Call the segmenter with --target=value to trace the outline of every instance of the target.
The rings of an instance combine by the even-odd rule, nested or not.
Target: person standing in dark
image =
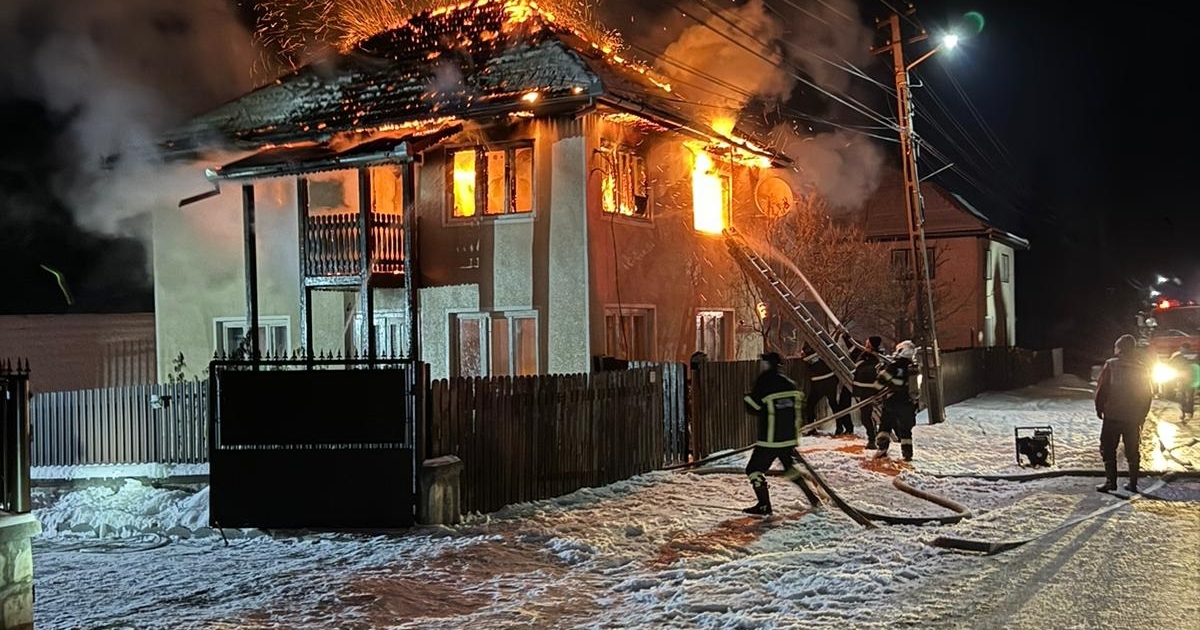
[[[852,389],[839,382],[838,384],[836,404],[831,404],[831,408],[839,412],[849,408],[852,404]],[[836,420],[835,436],[854,436],[853,414],[846,414]],[[862,351],[848,334],[844,332],[839,339],[841,347],[853,361],[857,361]]]
[[[804,361],[808,371],[809,387],[809,394],[805,402],[803,417],[806,424],[811,424],[817,420],[817,408],[822,400],[826,401],[834,414],[842,409],[839,393],[840,383],[832,369],[811,347],[806,345],[803,350]],[[806,435],[815,435],[817,430],[813,429]]]
[[[1140,439],[1143,425],[1151,407],[1153,392],[1150,370],[1137,350],[1136,338],[1127,334],[1117,339],[1114,346],[1115,356],[1104,364],[1098,380],[1095,395],[1095,407],[1097,415],[1102,421],[1100,440],[1100,450],[1105,469],[1105,482],[1096,488],[1101,492],[1111,492],[1117,490],[1117,453],[1118,441],[1123,443],[1129,470],[1129,481],[1124,489],[1136,494],[1140,467]]]
[[[792,452],[799,443],[799,428],[802,420],[799,411],[802,407],[804,396],[797,384],[780,371],[782,360],[778,353],[768,352],[760,356],[760,372],[753,385],[751,392],[745,395],[743,400],[746,411],[757,418],[757,439],[745,471],[757,498],[756,505],[741,510],[747,514],[768,515],[773,512],[767,483],[766,474],[776,459],[780,461],[789,480],[796,481],[800,476],[799,470],[795,468]]]
[[[912,395],[912,380],[915,375],[914,361],[917,349],[912,341],[906,340],[899,343],[892,359],[879,373],[878,380],[888,393],[882,404],[881,411],[881,426],[876,437],[877,449],[876,458],[886,457],[890,446],[892,433],[899,439],[904,460],[911,461],[913,456],[912,430],[915,426],[917,405]]]
[[[853,375],[853,393],[857,403],[877,395],[885,387],[879,380],[880,359],[878,354],[882,345],[882,339],[878,336],[871,336],[858,354]],[[877,449],[877,432],[874,414],[877,405],[873,403],[861,408],[858,413],[867,435],[867,449],[872,450]]]
[[[1181,408],[1182,419],[1188,419],[1194,414],[1195,398],[1195,389],[1192,382],[1192,369],[1193,361],[1189,358],[1193,352],[1189,344],[1183,344],[1170,358],[1171,365],[1176,371],[1177,375],[1174,381],[1177,387],[1177,393]]]

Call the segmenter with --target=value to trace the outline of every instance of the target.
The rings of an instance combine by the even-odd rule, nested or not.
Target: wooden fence
[[[182,383],[43,393],[33,395],[30,412],[33,438],[31,460],[33,466],[54,466],[100,464],[170,463],[201,463],[207,461],[207,385],[205,381]]]
[[[691,428],[695,458],[702,458],[719,451],[743,447],[755,441],[756,422],[746,412],[743,406],[743,398],[750,390],[760,370],[758,361],[702,362],[692,374],[693,407],[691,411]],[[785,373],[803,388],[807,381],[804,361],[787,359],[783,367]]]
[[[664,374],[680,369],[676,366],[659,366],[581,375],[448,379],[432,383],[430,426],[431,456],[456,455],[464,461],[461,496],[464,512],[488,512],[509,504],[554,497],[585,487],[599,486],[660,468],[669,449],[664,429],[664,394],[682,396],[683,390],[664,386]]]

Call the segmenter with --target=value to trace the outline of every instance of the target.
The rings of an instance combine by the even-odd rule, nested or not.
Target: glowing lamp
[[[959,37],[954,34],[948,34],[943,37],[942,41],[942,45],[947,49],[953,49],[958,45],[959,41]]]
[[[1170,382],[1176,379],[1179,375],[1178,371],[1168,365],[1161,363],[1155,363],[1152,370],[1152,379],[1155,384],[1162,385]]]
[[[1169,300],[1162,300],[1158,305],[1159,310],[1165,310],[1171,308],[1172,304]]]

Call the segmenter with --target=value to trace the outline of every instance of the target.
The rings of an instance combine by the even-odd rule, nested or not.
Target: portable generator
[[[1014,434],[1016,461],[1019,466],[1044,467],[1053,466],[1055,458],[1054,449],[1053,430],[1051,426],[1029,426],[1014,428]]]

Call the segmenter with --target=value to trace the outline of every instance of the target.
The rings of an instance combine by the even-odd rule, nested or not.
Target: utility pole
[[[919,185],[917,154],[918,149],[913,130],[913,106],[909,78],[909,70],[938,51],[940,46],[910,64],[906,63],[903,45],[928,39],[925,30],[905,42],[901,27],[901,15],[894,13],[885,21],[879,22],[877,26],[890,28],[889,40],[886,45],[873,49],[874,53],[891,52],[894,67],[897,98],[897,123],[899,128],[906,215],[913,266],[913,276],[916,284],[917,344],[922,350],[921,357],[924,395],[930,424],[942,423],[945,419],[940,354],[936,330],[929,259],[924,230],[924,207]],[[909,5],[906,16],[916,11]]]

